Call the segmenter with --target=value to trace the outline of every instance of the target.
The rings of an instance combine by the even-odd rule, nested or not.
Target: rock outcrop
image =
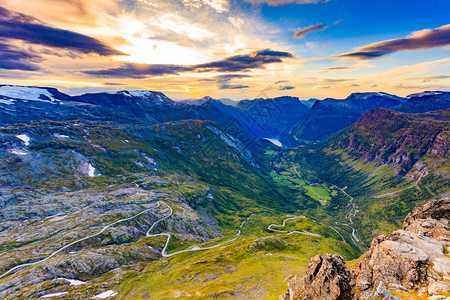
[[[381,296],[393,299],[411,298],[415,296],[438,296],[447,297],[450,291],[450,259],[448,255],[448,247],[450,247],[450,198],[443,198],[438,200],[431,200],[424,204],[415,208],[405,219],[402,229],[392,232],[386,236],[379,236],[372,241],[369,251],[365,254],[358,268],[357,287],[359,291],[358,299],[375,299]],[[401,295],[404,297],[393,297],[392,293]]]
[[[449,255],[450,239],[450,197],[430,201],[413,209],[405,219],[402,229],[378,237],[373,240],[369,249],[364,255],[356,270],[356,274],[345,265],[343,259],[337,255],[332,256],[328,254],[314,257],[309,264],[306,274],[300,278],[295,276],[288,282],[288,291],[279,299],[356,299],[361,300],[384,299],[449,299],[450,293],[450,259]]]
[[[284,295],[280,296],[280,300],[311,299],[317,299],[340,300],[352,299],[355,292],[355,281],[356,277],[355,272],[346,266],[344,260],[341,256],[337,255],[324,254],[323,256],[318,255],[311,259],[306,273],[302,278],[295,276],[288,282],[288,290]]]

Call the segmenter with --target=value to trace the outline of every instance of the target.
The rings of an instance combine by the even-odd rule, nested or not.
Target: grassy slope
[[[312,180],[321,180],[329,182],[341,187],[347,187],[346,192],[353,196],[362,214],[357,214],[354,220],[361,234],[368,244],[375,235],[386,233],[399,227],[406,214],[415,206],[438,195],[449,192],[449,180],[433,174],[428,175],[417,184],[395,174],[394,168],[387,165],[380,165],[374,162],[369,162],[362,159],[351,159],[344,151],[333,151],[319,146],[300,150],[293,155],[295,160],[305,169],[304,173],[309,175]],[[332,201],[327,209],[330,212],[339,211],[338,207],[345,205],[345,201],[341,202],[336,198],[336,202]]]
[[[275,218],[264,215],[259,215],[249,220],[244,226],[243,231],[244,236],[240,237],[235,241],[217,248],[202,252],[182,254],[155,262],[149,264],[141,274],[135,273],[136,277],[121,284],[119,299],[166,299],[174,297],[188,297],[192,296],[198,299],[212,298],[223,299],[232,297],[250,299],[272,299],[284,292],[286,279],[292,275],[302,273],[305,269],[310,257],[318,253],[337,252],[347,258],[354,257],[355,253],[349,246],[330,237],[314,237],[303,235],[272,234],[261,230],[263,224],[267,225]],[[326,228],[307,219],[289,222],[286,230],[308,230],[322,234],[326,234]]]

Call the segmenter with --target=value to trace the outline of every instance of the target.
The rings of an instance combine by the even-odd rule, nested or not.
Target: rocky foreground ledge
[[[311,259],[306,272],[302,277],[294,276],[288,283],[288,288],[286,293],[280,296],[279,300],[310,299],[343,300],[350,299],[368,300],[377,299],[430,299],[435,300],[439,299],[450,300],[450,198],[446,197],[436,200],[431,200],[424,204],[413,209],[411,213],[405,218],[402,229],[378,237],[373,240],[369,250],[363,255],[362,260],[355,271],[346,266],[343,258],[338,255],[318,255]]]

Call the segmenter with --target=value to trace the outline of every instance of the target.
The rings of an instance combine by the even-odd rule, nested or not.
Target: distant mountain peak
[[[349,97],[348,95],[347,100],[352,99],[368,100],[369,99],[375,97],[379,97],[388,98],[396,100],[403,102],[405,101],[403,98],[393,95],[383,92],[361,92],[359,93],[352,93]]]
[[[0,96],[1,96],[13,99],[31,101],[37,101],[53,103],[58,103],[63,100],[68,96],[59,92],[57,89],[44,87],[23,86],[7,85],[0,85]]]
[[[450,92],[438,91],[425,91],[421,93],[410,94],[405,98],[417,98],[429,96],[438,95],[450,94]]]

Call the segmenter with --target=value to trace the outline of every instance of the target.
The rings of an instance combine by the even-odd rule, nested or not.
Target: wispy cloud
[[[345,70],[360,69],[359,67],[345,66],[339,66],[337,67],[332,67],[323,69],[317,72],[318,73],[327,73],[335,71]]]
[[[193,7],[196,8],[201,8],[207,5],[214,9],[218,12],[220,13],[228,11],[229,4],[228,0],[183,0],[183,3],[187,6]]]
[[[423,50],[436,48],[450,45],[450,24],[434,29],[426,29],[414,32],[409,36],[405,38],[393,39],[375,43],[359,48],[351,52],[340,54],[332,58],[348,58],[358,60],[374,60],[396,52],[404,51]]]
[[[315,25],[311,25],[301,29],[296,32],[295,33],[293,36],[295,38],[302,38],[307,34],[311,32],[317,31],[321,31],[327,28],[328,28],[328,26],[323,24],[319,24]]]
[[[418,81],[427,82],[441,80],[450,80],[450,76],[444,75],[428,75],[430,76],[412,77],[406,78],[406,80],[414,80]]]

